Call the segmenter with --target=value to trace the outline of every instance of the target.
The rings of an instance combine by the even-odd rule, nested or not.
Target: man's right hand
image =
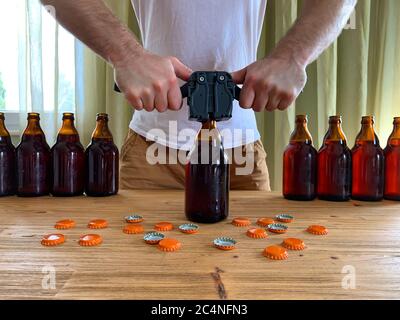
[[[162,57],[143,50],[141,53],[133,55],[117,63],[114,63],[116,83],[131,105],[137,110],[142,110],[151,111],[155,109],[162,112],[168,109],[175,110],[180,110],[182,103],[182,98],[178,81],[179,78],[187,82],[192,72],[192,70],[186,66],[175,57]]]

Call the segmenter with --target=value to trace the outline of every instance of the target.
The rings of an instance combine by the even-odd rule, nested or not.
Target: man
[[[141,30],[143,48],[135,37],[112,13],[101,0],[42,0],[43,4],[55,6],[57,20],[66,28],[114,67],[116,83],[135,110],[126,141],[121,151],[121,188],[182,188],[184,184],[184,168],[182,163],[149,164],[146,155],[149,146],[168,146],[163,151],[168,155],[179,149],[188,150],[196,134],[189,134],[189,142],[178,138],[180,131],[192,128],[195,133],[201,125],[187,120],[187,106],[183,106],[179,85],[188,79],[193,70],[209,71],[218,70],[231,72],[235,82],[243,85],[239,103],[234,104],[232,119],[218,124],[219,129],[227,132],[239,129],[240,135],[224,134],[224,148],[238,150],[251,160],[254,168],[249,175],[237,175],[235,169],[242,165],[232,158],[231,188],[269,190],[269,180],[264,151],[257,128],[254,112],[280,110],[288,108],[298,96],[306,82],[306,66],[316,59],[339,35],[354,8],[356,0],[305,0],[301,15],[290,30],[269,55],[256,62],[256,54],[266,7],[266,0],[131,0]],[[160,131],[165,133],[164,137],[153,133]]]

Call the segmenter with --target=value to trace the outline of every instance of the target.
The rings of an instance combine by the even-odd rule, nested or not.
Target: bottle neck
[[[40,126],[40,122],[38,118],[28,118],[28,123],[26,129],[25,129],[23,134],[23,138],[29,136],[44,136],[44,132],[42,130]]]
[[[202,123],[202,129],[209,129],[207,130],[217,129],[217,122],[214,120],[209,120],[207,121]]]
[[[74,119],[70,118],[64,118],[63,121],[62,126],[58,133],[57,140],[57,142],[79,142],[79,135],[77,130],[74,125]]]
[[[188,156],[190,164],[198,164],[211,165],[216,164],[218,165],[223,164],[227,164],[229,161],[228,156],[225,152],[222,142],[222,138],[217,128],[216,121],[212,120],[203,123],[195,142]]]
[[[303,143],[311,145],[312,143],[312,137],[308,129],[307,124],[305,121],[296,121],[296,125],[295,129],[292,133],[290,139],[290,143]]]
[[[388,139],[388,145],[395,146],[400,146],[400,117],[398,120],[396,117],[396,120],[394,122],[393,130],[391,134]]]
[[[0,117],[0,144],[11,144],[11,138],[9,133],[5,126],[4,119]]]
[[[212,141],[214,140],[221,141],[222,139],[218,129],[217,128],[217,124],[215,120],[209,120],[209,121],[202,123],[202,126],[198,134],[197,139],[199,141]]]
[[[340,121],[331,121],[329,124],[329,128],[324,138],[324,144],[328,144],[331,142],[335,143],[339,143],[345,145],[347,144],[346,137],[342,129]]]
[[[5,123],[3,118],[0,118],[0,137],[10,137],[10,135],[8,131],[5,126]]]
[[[92,135],[92,141],[113,141],[113,137],[108,127],[108,120],[103,118],[99,118],[101,119],[97,119],[97,123]]]
[[[379,141],[375,133],[372,122],[365,122],[367,123],[362,123],[362,126],[360,131],[356,138],[356,144],[367,143],[365,142],[371,143],[375,145],[379,145]]]

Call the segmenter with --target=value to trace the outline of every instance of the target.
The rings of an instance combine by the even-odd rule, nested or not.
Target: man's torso
[[[217,70],[231,72],[244,67],[256,60],[257,49],[262,27],[267,0],[131,0],[138,20],[141,32],[143,45],[149,51],[164,56],[175,56],[193,70]],[[142,111],[136,111],[130,125],[131,129],[150,139],[177,149],[189,149],[194,138],[194,134],[189,134],[189,141],[179,140],[178,136],[182,129],[193,129],[193,133],[200,129],[200,123],[188,121],[188,113],[187,106],[186,103],[180,111],[167,111],[163,113]],[[238,102],[234,102],[233,116],[231,120],[219,123],[218,127],[222,132],[225,148],[231,148],[250,143],[259,139],[254,112],[250,109],[243,109],[239,107]],[[165,137],[153,133],[155,128],[167,133]]]

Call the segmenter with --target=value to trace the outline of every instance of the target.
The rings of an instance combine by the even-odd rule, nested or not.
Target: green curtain
[[[353,146],[355,137],[360,127],[360,119],[362,115],[372,114],[376,116],[376,128],[382,146],[386,146],[386,141],[392,129],[392,117],[400,115],[400,19],[400,0],[359,0],[356,9],[355,29],[346,29],[334,44],[325,51],[318,60],[307,68],[308,82],[295,104],[285,111],[257,113],[257,122],[268,156],[267,160],[273,189],[280,190],[282,171],[282,154],[294,125],[295,114],[309,114],[309,127],[314,139],[314,145],[319,148],[327,128],[327,118],[331,115],[340,114],[343,118],[343,127],[348,139],[349,147]],[[89,140],[96,112],[108,112],[111,116],[111,126],[116,142],[120,146],[126,133],[132,110],[121,96],[112,91],[113,79],[113,70],[89,50],[85,50],[85,103],[79,124],[85,143]],[[259,57],[265,56],[288,30],[300,12],[303,1],[289,0],[269,0],[259,50]],[[129,0],[108,0],[106,2],[116,15],[124,22],[139,36],[136,20]]]
[[[109,124],[116,144],[121,147],[127,132],[129,123],[132,117],[133,110],[126,101],[122,94],[115,93],[113,89],[114,83],[114,76],[113,69],[102,59],[95,54],[88,48],[85,47],[83,54],[83,76],[84,90],[83,105],[78,107],[77,127],[81,134],[81,140],[85,145],[89,143],[91,135],[95,125],[95,118],[97,113],[102,112],[108,113],[110,117]],[[140,32],[137,23],[131,4],[129,0],[105,0],[105,2],[118,18],[126,24],[139,36]]]
[[[392,129],[393,116],[400,116],[400,20],[400,0],[359,0],[355,12],[355,29],[345,29],[336,42],[323,53],[318,60],[307,68],[308,80],[306,87],[293,106],[284,112],[262,113],[257,114],[258,124],[268,156],[267,161],[270,172],[272,188],[280,191],[282,183],[282,154],[293,128],[295,114],[309,114],[309,125],[317,150],[321,145],[328,123],[328,116],[338,114],[343,116],[343,127],[351,148],[360,127],[361,116],[371,114],[376,116],[376,129],[382,146],[386,146],[386,141]],[[288,0],[270,0],[268,4],[263,36],[259,49],[259,57],[265,56],[274,46],[290,27],[301,10],[302,1]]]

